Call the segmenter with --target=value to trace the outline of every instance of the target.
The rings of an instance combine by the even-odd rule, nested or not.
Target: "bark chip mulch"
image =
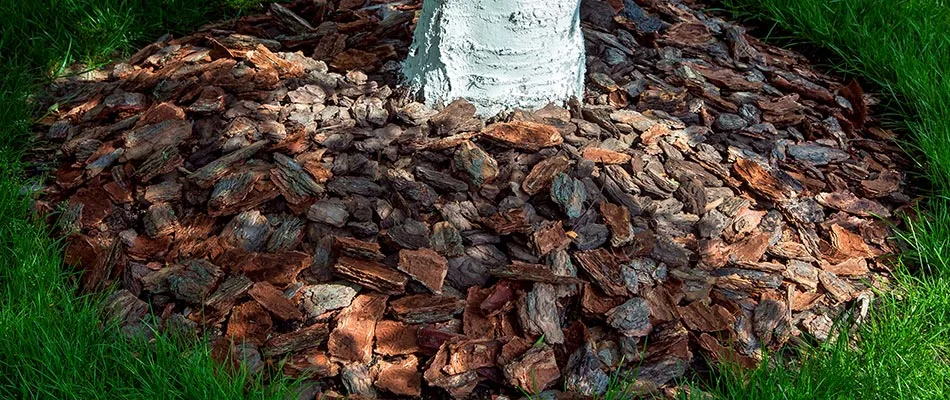
[[[37,203],[39,210],[58,210],[68,263],[83,271],[80,286],[85,292],[120,286],[106,307],[129,335],[149,335],[146,326],[211,336],[215,357],[259,371],[311,378],[313,391],[352,398],[517,396],[562,389],[576,394],[602,394],[613,370],[631,368],[638,391],[668,391],[676,378],[707,360],[751,366],[786,343],[827,340],[835,320],[851,309],[866,310],[873,288],[887,287],[887,268],[879,257],[897,251],[889,226],[913,203],[903,191],[909,163],[867,109],[876,103],[856,82],[845,84],[813,70],[802,56],[748,37],[743,27],[707,14],[690,2],[583,2],[582,17],[588,52],[588,85],[583,101],[484,120],[463,100],[435,110],[415,101],[398,83],[400,61],[405,58],[420,1],[322,0],[270,5],[269,12],[209,27],[185,38],[160,38],[121,63],[55,82],[40,100],[58,106],[39,121],[38,144],[30,157],[51,171]]]

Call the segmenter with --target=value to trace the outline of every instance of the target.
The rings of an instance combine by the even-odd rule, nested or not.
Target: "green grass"
[[[208,345],[161,335],[151,342],[126,340],[113,325],[101,323],[98,303],[102,296],[77,297],[75,277],[67,275],[62,265],[61,244],[52,239],[40,218],[31,217],[31,200],[23,196],[20,189],[27,183],[20,157],[29,144],[31,119],[34,111],[28,97],[68,65],[78,62],[95,67],[167,32],[185,32],[206,21],[241,11],[229,5],[254,5],[246,0],[199,1],[179,0],[0,0],[0,147],[0,399],[183,399],[282,398],[290,391],[291,381],[264,382],[242,371],[233,376],[220,370],[210,358]]]
[[[774,22],[776,29],[791,34],[778,40],[797,40],[830,52],[834,68],[847,75],[860,77],[884,93],[889,113],[901,119],[889,121],[900,128],[902,144],[915,158],[921,180],[930,184],[920,205],[921,214],[899,235],[910,247],[900,258],[896,276],[899,290],[885,295],[872,310],[872,319],[857,331],[836,343],[802,350],[795,361],[776,360],[750,373],[723,368],[708,386],[718,397],[728,399],[950,399],[950,221],[950,9],[942,0],[724,0],[726,7],[742,17]]]

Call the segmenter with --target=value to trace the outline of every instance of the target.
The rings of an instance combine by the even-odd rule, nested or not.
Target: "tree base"
[[[426,0],[415,32],[414,41],[404,67],[404,73],[410,85],[418,91],[429,105],[447,104],[460,97],[474,103],[480,116],[491,116],[503,111],[515,109],[538,109],[550,103],[562,103],[572,97],[580,98],[583,93],[585,62],[584,44],[579,22],[579,0]]]

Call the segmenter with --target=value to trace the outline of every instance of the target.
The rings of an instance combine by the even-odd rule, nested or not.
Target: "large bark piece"
[[[355,283],[366,286],[382,293],[395,295],[403,292],[408,279],[406,276],[380,263],[366,260],[360,260],[347,257],[341,257],[338,261],[334,268],[335,272],[352,281]]]
[[[328,347],[331,355],[340,359],[365,364],[371,362],[376,323],[384,313],[387,299],[386,295],[376,293],[357,296],[350,305],[341,312],[337,319],[335,327],[329,336]]]

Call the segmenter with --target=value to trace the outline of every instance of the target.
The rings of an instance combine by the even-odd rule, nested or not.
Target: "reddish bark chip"
[[[862,236],[854,233],[843,227],[837,224],[832,224],[830,234],[831,244],[840,252],[848,256],[857,258],[862,257],[875,257],[880,254],[875,251],[867,244]]]
[[[744,158],[740,158],[735,161],[734,168],[735,172],[755,191],[772,200],[781,201],[785,200],[797,193],[796,187],[792,183],[782,181],[775,177],[773,173],[757,162]],[[789,180],[793,179],[788,177]]]
[[[422,294],[420,295],[413,295],[404,297],[390,302],[390,309],[397,318],[406,323],[416,324],[442,322],[450,320],[454,315],[462,312],[466,303],[462,300],[451,296],[430,295]]]
[[[246,342],[258,344],[264,343],[272,327],[272,321],[268,313],[255,301],[249,301],[233,308],[231,312],[231,316],[228,322],[227,330],[227,334],[237,342]]]
[[[792,298],[791,307],[792,311],[806,311],[810,309],[822,299],[825,298],[825,295],[817,292],[804,292],[804,293],[795,291],[795,292]]]
[[[109,215],[112,209],[112,204],[108,193],[101,187],[91,187],[78,190],[69,200],[73,205],[82,205],[81,216],[81,221],[83,226],[89,228],[95,227],[102,222],[105,217]]]
[[[484,122],[475,117],[476,109],[474,105],[463,99],[457,99],[449,104],[441,111],[430,117],[429,122],[435,129],[436,133],[440,136],[448,136],[457,134],[463,132],[473,132],[480,131],[484,126]]]
[[[344,360],[362,363],[369,363],[372,358],[373,341],[375,334],[376,323],[384,313],[388,296],[378,293],[370,293],[357,296],[350,305],[341,311],[337,318],[336,327],[330,334],[328,343],[329,353],[334,357]]]
[[[482,221],[483,224],[499,235],[508,235],[514,233],[526,233],[531,230],[531,226],[523,207],[516,207],[496,213]]]
[[[849,276],[864,275],[869,273],[867,259],[863,258],[850,258],[838,264],[831,264],[824,261],[821,265],[821,269],[832,273],[838,276]]]
[[[721,363],[728,364],[737,364],[749,369],[756,367],[758,363],[754,358],[737,353],[734,348],[730,347],[724,346],[713,336],[704,332],[699,335],[698,342],[700,347],[712,356],[712,358]]]
[[[242,271],[256,281],[266,281],[276,286],[282,287],[291,284],[300,272],[311,265],[313,259],[308,254],[296,251],[280,253],[248,253],[240,250],[226,253],[220,258],[222,265],[226,265],[235,270]]]
[[[560,371],[556,362],[554,351],[550,346],[542,345],[543,346],[533,348],[526,353],[518,360],[505,366],[503,370],[506,377],[511,385],[521,389],[531,394],[535,394],[539,393],[553,384],[560,378]]]
[[[445,372],[451,375],[455,375],[475,370],[494,366],[501,347],[498,341],[486,339],[478,339],[476,340],[461,340],[448,342],[448,351],[449,355],[447,364],[441,369]]]
[[[424,249],[414,250],[402,249],[399,253],[399,262],[397,268],[422,284],[431,291],[437,294],[441,293],[444,280],[447,273],[448,265],[448,261],[436,252],[430,249]]]
[[[334,245],[344,256],[379,261],[384,259],[385,257],[380,251],[380,244],[373,242],[367,242],[352,238],[344,237],[334,237]]]
[[[621,274],[620,267],[620,262],[615,255],[605,249],[601,248],[595,250],[575,253],[574,257],[577,262],[593,279],[596,284],[607,294],[613,296],[628,296],[629,293]]]
[[[826,271],[821,271],[819,274],[819,279],[822,285],[834,299],[840,302],[845,302],[853,299],[856,290],[854,286],[830,272]]]
[[[376,365],[378,371],[375,384],[378,388],[397,395],[417,397],[421,395],[421,386],[422,376],[418,370],[418,358],[410,355],[400,360],[394,361],[388,361],[384,360]]]
[[[545,256],[553,251],[566,249],[572,240],[566,233],[563,227],[563,221],[545,222],[532,236],[535,246],[538,250],[540,256]]]
[[[728,88],[735,91],[754,90],[760,89],[764,84],[761,82],[749,81],[742,76],[730,69],[713,67],[707,67],[690,62],[689,66],[709,80],[719,86]]]
[[[733,326],[737,320],[725,308],[719,305],[708,305],[701,301],[695,301],[683,307],[677,307],[679,313],[685,325],[691,329],[703,332],[712,332],[726,330]]]
[[[433,386],[439,387],[445,390],[454,398],[466,398],[472,393],[477,385],[482,379],[475,370],[469,370],[456,374],[451,374],[446,371],[450,356],[450,346],[464,339],[456,337],[447,340],[439,347],[438,351],[431,360],[423,376],[428,383]]]
[[[291,320],[299,320],[303,318],[302,314],[290,300],[279,289],[267,282],[257,282],[247,293],[266,309],[282,320],[286,321]]]
[[[625,301],[624,297],[607,296],[597,287],[591,284],[586,284],[581,295],[581,306],[585,314],[593,318],[603,318],[609,310],[620,305]]]
[[[262,44],[260,44],[253,50],[248,52],[246,56],[248,61],[258,67],[268,67],[275,68],[282,77],[295,77],[303,74],[304,70],[302,66],[279,57]]]
[[[172,241],[169,236],[160,237],[156,239],[152,239],[144,235],[139,235],[133,230],[124,231],[119,234],[120,238],[127,249],[128,255],[137,259],[144,260],[153,257],[163,257],[170,246]]]
[[[479,309],[487,316],[494,316],[509,311],[513,308],[513,304],[515,300],[515,295],[516,283],[506,280],[502,280],[488,290],[483,298],[478,304]],[[471,289],[468,296],[472,296]]]
[[[382,320],[377,323],[375,329],[376,353],[387,356],[405,355],[415,353],[420,350],[417,339],[419,327],[415,325],[408,325],[401,322],[389,320]]]
[[[328,339],[329,331],[326,324],[317,323],[306,327],[300,328],[295,331],[275,336],[271,338],[263,345],[262,349],[264,356],[269,357],[277,356],[309,348],[318,346]]]
[[[485,338],[489,339],[494,338],[494,331],[492,322],[485,312],[480,309],[480,305],[489,295],[491,289],[473,286],[468,289],[465,308],[463,311],[463,333],[470,338]]]
[[[463,338],[463,335],[438,329],[434,327],[420,327],[418,333],[417,342],[424,353],[431,355],[436,354],[442,345],[448,341],[460,338]]]
[[[589,147],[583,150],[582,155],[583,158],[597,163],[606,164],[626,164],[631,160],[631,156],[626,154],[606,149],[594,147]]]
[[[629,210],[625,207],[605,202],[602,202],[600,206],[601,214],[611,233],[611,245],[614,247],[620,247],[632,241],[635,235],[631,224],[631,218]]]
[[[115,182],[110,182],[104,185],[103,184],[103,189],[108,193],[110,198],[113,202],[121,204],[126,203],[130,203],[133,201],[132,194],[127,188],[121,186]]]
[[[281,372],[290,377],[295,378],[316,378],[333,377],[339,375],[339,368],[338,364],[330,360],[325,351],[314,349],[310,349],[300,353],[294,354],[283,366]]]
[[[859,198],[850,192],[843,191],[828,193],[820,193],[815,198],[820,204],[858,216],[869,217],[877,216],[886,218],[891,216],[891,212],[879,203],[872,200]]]
[[[331,66],[340,70],[348,70],[361,69],[373,66],[375,64],[380,60],[372,53],[356,49],[349,49],[333,57],[331,64]]]
[[[768,249],[770,236],[770,233],[762,233],[750,236],[730,246],[728,250],[728,257],[734,260],[744,262],[756,262],[760,261]]]
[[[798,102],[800,96],[794,93],[785,96],[773,99],[763,99],[757,100],[757,104],[763,112],[762,117],[763,121],[772,123],[777,125],[782,124],[795,125],[801,122],[805,117],[802,111],[806,108]]]
[[[571,165],[571,161],[567,158],[563,156],[555,156],[541,161],[533,167],[522,183],[522,190],[531,195],[535,195],[551,184],[553,180],[554,176],[567,171]]]
[[[374,261],[361,260],[348,257],[340,257],[334,267],[335,272],[353,282],[385,294],[395,295],[403,293],[408,279],[405,275],[382,264]]]
[[[523,150],[532,151],[537,151],[543,148],[555,146],[561,144],[563,140],[557,128],[544,124],[526,121],[514,121],[506,123],[497,123],[489,126],[484,129],[481,134],[503,145]]]
[[[183,109],[169,102],[163,102],[159,103],[155,103],[144,112],[139,120],[136,124],[136,127],[150,125],[168,120],[184,120],[186,116]]]
[[[514,336],[502,345],[498,358],[499,364],[504,365],[510,364],[522,356],[533,347],[534,342],[518,336]]]
[[[861,186],[864,193],[870,197],[884,197],[894,192],[898,192],[902,179],[900,172],[888,170],[880,172],[877,178],[870,180],[861,180]]]

